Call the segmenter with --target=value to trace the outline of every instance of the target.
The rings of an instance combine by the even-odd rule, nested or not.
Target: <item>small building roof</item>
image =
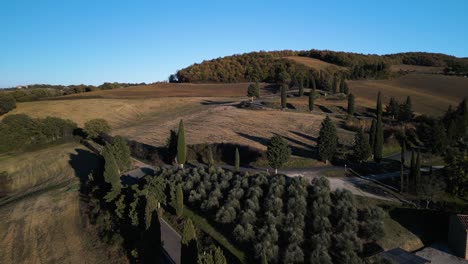
[[[400,248],[395,248],[391,250],[390,250],[380,253],[380,256],[384,258],[392,261],[399,264],[423,264],[430,263],[430,261],[426,259],[404,250]]]
[[[468,230],[468,215],[466,215],[458,214],[457,217],[461,224],[464,226],[465,230]]]

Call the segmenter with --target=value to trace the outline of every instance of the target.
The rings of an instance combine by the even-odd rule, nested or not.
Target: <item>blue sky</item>
[[[444,53],[468,58],[468,1],[395,0],[391,1],[274,1],[237,0],[233,1],[200,1],[126,0],[69,0],[65,1],[41,0],[1,0],[0,8],[0,87],[37,83],[66,84],[99,84],[107,81],[130,82],[151,82],[167,79],[169,74],[194,63],[222,56],[253,51],[289,49],[300,50],[313,48],[382,54],[409,51],[423,51]]]

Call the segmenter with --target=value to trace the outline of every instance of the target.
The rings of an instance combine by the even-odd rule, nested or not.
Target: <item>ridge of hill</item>
[[[311,68],[306,59],[291,59],[291,57],[300,57],[316,59],[326,63],[349,68],[347,73],[340,73],[344,78],[357,80],[370,78],[375,79],[388,78],[391,73],[391,66],[400,64],[420,66],[447,67],[454,73],[468,73],[468,61],[454,56],[438,53],[416,52],[408,52],[383,55],[340,52],[325,50],[294,51],[289,50],[265,52],[264,51],[239,54],[218,58],[197,63],[178,71],[172,78],[182,82],[210,82],[227,83],[256,81],[267,82],[279,82],[313,74],[318,77],[317,71],[322,71],[316,62]]]

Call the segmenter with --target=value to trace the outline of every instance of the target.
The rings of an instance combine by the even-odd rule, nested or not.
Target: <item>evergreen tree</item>
[[[240,156],[238,148],[236,146],[235,155],[235,170],[238,171],[239,171],[240,167]]]
[[[420,153],[418,150],[417,155],[415,167],[415,179],[416,183],[415,187],[417,191],[418,190],[421,180],[421,171],[420,173],[421,167],[421,160]]]
[[[174,160],[175,161],[177,153],[177,146],[178,138],[177,133],[176,131],[171,129],[170,132],[169,136],[166,143],[166,154],[167,154],[166,158],[166,162],[170,164],[173,164]]]
[[[364,135],[364,132],[360,128],[355,135],[353,150],[353,156],[354,160],[360,163],[366,160],[370,157],[371,153],[371,148],[369,144],[368,138]]]
[[[401,104],[400,109],[398,113],[398,120],[401,121],[406,122],[411,120],[413,116],[412,105],[411,98],[412,97],[408,96],[406,101],[402,106]]]
[[[183,168],[186,161],[187,145],[186,147],[185,137],[185,133],[184,129],[183,120],[180,120],[179,127],[177,135],[178,136],[177,145],[177,161],[181,168]]]
[[[416,175],[415,169],[416,165],[416,161],[414,151],[412,150],[411,154],[410,171],[408,176],[408,180],[411,186],[408,186],[408,189],[412,191],[415,191],[416,189],[416,179],[415,181]]]
[[[173,208],[175,212],[177,217],[179,218],[183,215],[184,203],[183,192],[181,184],[174,184],[172,185],[171,196],[171,205]]]
[[[347,94],[345,95],[349,94],[349,88],[347,83],[345,81],[344,83],[344,89],[343,87],[344,94]]]
[[[345,93],[345,80],[343,77],[340,82],[340,86],[338,87],[340,87],[339,92],[341,93]]]
[[[299,80],[299,97],[302,97],[304,93],[304,82],[302,77],[300,77]]]
[[[382,115],[382,104],[381,93],[379,90],[377,97],[376,110],[377,118],[381,117]]]
[[[130,169],[131,167],[131,159],[130,150],[126,141],[123,137],[117,136],[113,139],[111,146],[110,144],[110,150],[111,150],[119,169],[120,173],[124,172]]]
[[[332,88],[332,93],[335,94],[337,93],[339,82],[337,77],[335,77],[337,76],[333,77]]]
[[[369,142],[371,146],[372,150],[373,150],[375,145],[376,131],[377,124],[375,119],[372,119],[371,128],[370,126],[369,135]]]
[[[286,85],[282,85],[281,88],[281,107],[282,109],[286,109],[287,105],[287,87]]]
[[[349,94],[348,97],[348,105],[347,110],[348,116],[352,116],[354,115],[355,107],[355,98],[353,94]]]
[[[104,199],[108,202],[112,201],[120,194],[121,188],[121,184],[119,171],[116,162],[109,145],[105,145],[107,146],[103,148],[102,154],[104,161],[104,171],[103,175],[106,183],[110,184],[111,188],[109,192],[105,195]]]
[[[275,174],[277,174],[277,170],[282,167],[282,166],[289,158],[291,154],[291,150],[286,140],[281,137],[281,136],[276,135],[271,138],[269,143],[267,147],[267,158],[270,166],[275,169]]]
[[[315,89],[311,89],[309,95],[308,99],[308,103],[309,111],[312,112],[314,108],[315,93]]]
[[[160,263],[162,255],[162,247],[161,236],[160,223],[158,215],[157,210],[153,210],[151,214],[151,219],[150,224],[143,232],[143,242],[142,257],[143,263]]]
[[[382,119],[380,115],[377,120],[376,126],[376,130],[374,148],[374,159],[376,162],[380,162],[382,158],[383,148],[384,140],[384,136],[382,124]]]
[[[442,154],[446,148],[447,146],[447,135],[445,131],[445,127],[444,127],[443,123],[438,121],[435,124],[432,128],[432,132],[431,134],[432,138],[431,143],[429,147],[434,154]]]
[[[312,89],[315,91],[317,88],[316,84],[316,80],[315,80],[314,76],[311,76],[311,81]]]
[[[253,98],[259,98],[259,85],[257,81],[255,84],[250,84],[248,87],[247,92],[247,96],[250,97],[251,97],[251,101],[253,101]]]
[[[392,118],[393,119],[398,116],[400,108],[399,104],[398,103],[394,97],[391,97],[389,103],[386,108],[386,111]]]
[[[208,158],[208,162],[209,166],[214,166],[215,164],[214,158],[213,155],[212,147],[210,146],[208,146],[207,150],[208,154],[207,152]]]
[[[336,128],[332,120],[327,116],[322,123],[318,139],[318,152],[320,160],[327,162],[335,155],[338,143],[338,139],[337,135]]]
[[[181,256],[181,263],[184,264],[192,264],[197,260],[198,254],[198,247],[196,233],[195,229],[191,220],[187,219],[184,223],[181,242],[182,243]]]
[[[254,95],[256,98],[260,98],[260,86],[258,82],[256,82],[254,86]]]

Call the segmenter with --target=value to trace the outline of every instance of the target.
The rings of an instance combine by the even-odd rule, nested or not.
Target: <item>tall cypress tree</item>
[[[309,98],[308,103],[309,111],[311,111],[312,112],[314,108],[315,91],[315,90],[316,89],[311,89],[309,95],[308,100]]]
[[[411,154],[410,171],[408,177],[409,185],[408,184],[408,189],[412,191],[416,190],[415,185],[416,185],[415,180],[416,175],[415,174],[416,159],[415,158],[414,149],[413,151],[412,149]],[[410,184],[412,186],[409,186]]]
[[[377,121],[376,126],[376,130],[374,148],[374,159],[376,162],[380,162],[382,158],[383,149],[384,139],[383,128],[381,115],[380,117],[379,115]]]
[[[376,109],[377,119],[380,115],[381,118],[383,110],[382,109],[381,93],[379,90],[377,97]]]
[[[327,116],[322,123],[318,139],[318,152],[320,160],[325,161],[327,164],[329,160],[332,159],[335,154],[338,143],[338,139],[335,125],[331,119]]]
[[[300,77],[299,80],[299,96],[302,97],[304,93],[304,82],[302,77]]]
[[[105,182],[109,184],[111,187],[107,194],[105,195],[104,199],[108,202],[112,201],[120,194],[121,188],[121,182],[118,167],[109,145],[106,145],[103,150],[102,154],[104,161],[104,172],[103,174]]]
[[[171,188],[171,205],[173,208],[176,214],[176,216],[180,218],[183,214],[184,204],[183,192],[181,184],[176,184],[178,185],[173,185]]]
[[[143,263],[158,263],[161,261],[162,251],[161,233],[159,217],[156,209],[150,215],[151,219],[150,224],[143,232],[143,244],[142,253],[141,258],[142,256]]]
[[[349,94],[348,97],[348,101],[347,112],[349,116],[353,116],[354,115],[355,107],[355,98],[353,94]]]
[[[196,232],[192,222],[189,218],[184,223],[181,242],[182,243],[181,256],[181,263],[184,264],[191,264],[195,263],[198,257],[198,245],[197,241]]]
[[[315,77],[313,76],[311,76],[312,89],[315,91],[317,89]]]
[[[415,167],[415,173],[414,171],[415,176],[415,180],[416,184],[415,185],[415,189],[418,190],[421,180],[421,171],[420,173],[421,168],[421,164],[420,151],[418,151],[417,154],[416,162]]]
[[[287,107],[287,95],[286,93],[287,89],[286,85],[282,85],[281,88],[281,108],[284,109]]]
[[[376,120],[374,119],[372,119],[372,121],[369,133],[369,142],[371,146],[372,150],[373,150],[375,145],[376,131],[376,125],[377,127]]]
[[[240,167],[240,156],[238,148],[236,146],[235,155],[235,170],[238,171],[239,171]]]
[[[180,120],[179,127],[177,135],[178,136],[177,145],[177,161],[179,164],[181,168],[183,168],[186,161],[186,155],[187,149],[185,139],[185,133],[184,129],[183,120]]]

